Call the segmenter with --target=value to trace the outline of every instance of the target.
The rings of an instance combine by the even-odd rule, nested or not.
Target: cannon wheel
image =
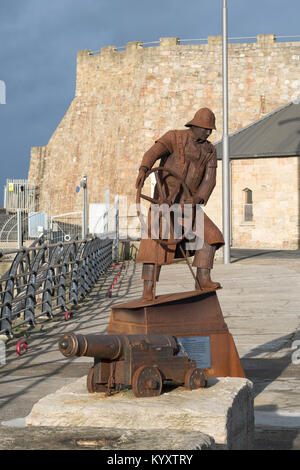
[[[149,397],[160,396],[162,389],[162,377],[161,373],[158,368],[149,366],[141,366],[134,372],[132,380],[132,386],[133,392],[136,397]]]
[[[207,384],[207,377],[203,369],[198,368],[188,370],[185,376],[185,386],[188,390],[192,390],[200,388],[204,388]]]
[[[91,393],[95,393],[96,391],[96,386],[93,380],[94,376],[94,367],[92,367],[89,372],[87,378],[87,388],[90,394]]]
[[[96,384],[94,381],[94,367],[92,367],[89,372],[87,378],[87,388],[89,393],[102,392],[106,392],[107,390],[107,386],[104,384]]]

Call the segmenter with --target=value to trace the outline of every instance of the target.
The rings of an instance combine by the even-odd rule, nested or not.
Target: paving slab
[[[218,298],[227,324],[232,334],[247,377],[254,383],[254,406],[257,419],[255,438],[255,449],[300,449],[298,414],[300,370],[300,364],[292,364],[293,342],[300,337],[300,310],[299,303],[300,281],[300,251],[292,252],[263,253],[246,250],[240,258],[234,257],[230,265],[223,265],[220,260],[215,263],[212,278],[222,283],[224,289],[218,290]],[[80,377],[85,376],[90,365],[89,360],[81,358],[70,360],[60,357],[57,347],[57,342],[60,335],[67,330],[83,333],[106,332],[111,305],[137,298],[141,295],[142,284],[141,277],[141,266],[130,263],[113,293],[111,299],[106,295],[113,279],[112,271],[99,281],[86,298],[74,312],[73,318],[65,323],[63,315],[51,322],[44,322],[42,331],[28,331],[28,352],[20,357],[16,356],[16,340],[9,341],[7,345],[7,362],[5,366],[0,367],[0,421],[23,417],[27,415],[38,400]],[[189,290],[194,283],[185,263],[168,267],[163,267],[157,293],[161,294]]]
[[[185,450],[213,450],[217,448],[212,437],[199,432],[192,432],[180,430],[171,430],[167,433],[160,429],[150,430],[140,430],[91,427],[54,427],[56,428],[46,426],[21,428],[4,426],[0,426],[0,450],[86,450],[112,450],[116,451],[129,450],[176,450],[180,451]]]

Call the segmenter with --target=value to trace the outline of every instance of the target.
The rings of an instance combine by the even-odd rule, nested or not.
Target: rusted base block
[[[205,368],[208,376],[215,377],[246,377],[243,369],[232,337],[224,320],[217,296],[215,291],[210,290],[205,292],[194,291],[177,294],[171,294],[159,296],[152,302],[144,302],[139,299],[126,303],[113,306],[111,310],[111,315],[107,334],[169,334],[179,337],[209,337],[210,367]]]

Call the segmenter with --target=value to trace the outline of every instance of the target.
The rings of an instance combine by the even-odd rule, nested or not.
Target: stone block
[[[208,36],[208,45],[214,45],[212,46],[218,45],[222,45],[222,36],[218,36],[220,35],[216,36]]]
[[[166,37],[164,38],[160,38],[160,46],[163,47],[167,47],[179,45],[179,39],[176,37]]]
[[[131,41],[133,42],[128,42],[126,45],[126,51],[133,52],[139,49],[143,49],[143,43],[139,41]]]
[[[275,41],[275,35],[273,34],[260,34],[258,35],[257,36],[257,43],[265,45],[269,44],[272,45]]]
[[[92,54],[92,50],[79,50],[77,53],[77,58],[85,57],[90,55]]]
[[[102,47],[100,52],[101,56],[101,57],[105,57],[109,58],[110,57],[117,52],[117,48],[114,46],[105,46],[103,47]]]
[[[241,378],[209,378],[208,387],[203,389],[188,391],[181,386],[157,397],[145,398],[135,398],[131,390],[126,390],[106,398],[104,393],[88,394],[86,386],[86,377],[82,377],[54,393],[44,397],[34,405],[31,412],[26,418],[26,426],[61,426],[74,427],[83,426],[107,428],[138,430],[165,430],[169,433],[175,430],[186,432],[198,432],[211,436],[219,448],[230,449],[248,449],[252,448],[254,421],[252,384],[249,380]]]

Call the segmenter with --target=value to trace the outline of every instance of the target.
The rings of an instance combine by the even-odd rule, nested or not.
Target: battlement
[[[111,45],[102,47],[99,51],[85,50],[79,51],[77,57],[77,67],[76,96],[98,91],[104,82],[99,79],[99,74],[105,73],[105,81],[108,76],[114,81],[119,78],[121,74],[133,75],[136,80],[143,80],[150,70],[164,67],[165,72],[170,73],[170,70],[183,67],[191,67],[193,73],[202,72],[204,60],[208,66],[217,70],[217,77],[221,73],[222,61],[222,36],[209,36],[204,39],[180,39],[176,37],[165,37],[153,42],[132,41],[121,47]],[[256,37],[240,38],[229,38],[228,50],[229,60],[229,73],[237,58],[240,62],[239,67],[246,68],[251,61],[264,69],[270,65],[270,59],[281,60],[284,64],[287,60],[287,56],[292,57],[292,61],[298,61],[300,56],[300,41],[282,41],[287,37],[280,37],[273,34],[260,34]]]
[[[90,55],[88,56],[100,55],[104,57],[110,56],[117,53],[127,52],[131,53],[137,51],[146,50],[150,48],[172,48],[175,46],[187,47],[194,46],[192,47],[213,46],[222,46],[222,36],[218,35],[214,36],[208,36],[207,38],[197,39],[180,39],[177,37],[166,37],[162,38],[158,41],[149,42],[135,41],[128,42],[125,46],[118,47],[116,46],[105,46],[96,51],[88,50],[82,50],[77,53],[80,56]],[[260,34],[256,36],[242,38],[229,38],[228,43],[229,48],[244,47],[248,47],[252,45],[266,46],[279,45],[277,44],[286,45],[294,44],[300,46],[300,41],[282,41],[277,39],[287,38],[289,37],[281,37],[274,34]],[[290,38],[296,38],[299,36],[290,36]],[[243,39],[248,41],[242,42]]]

